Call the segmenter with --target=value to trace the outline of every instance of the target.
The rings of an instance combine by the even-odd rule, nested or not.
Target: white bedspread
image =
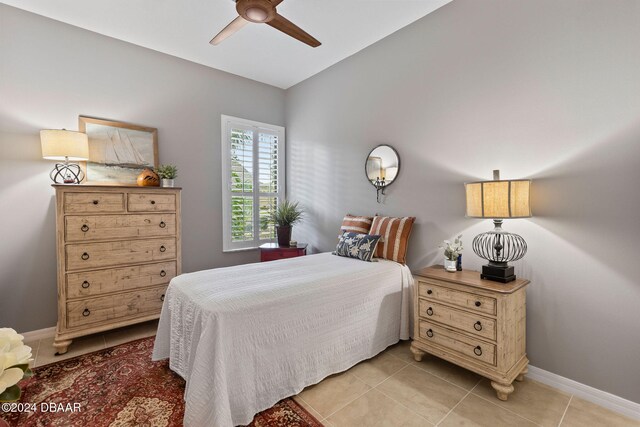
[[[216,269],[181,275],[172,280],[165,297],[153,354],[153,361],[170,357],[170,368],[186,380],[184,425],[202,427],[208,426],[223,427],[249,424],[255,414],[272,406],[281,399],[298,393],[305,387],[318,382],[327,376],[347,369],[359,362],[377,354],[390,345],[409,337],[410,292],[413,282],[409,269],[397,263],[383,260],[370,263],[324,253],[290,259]]]

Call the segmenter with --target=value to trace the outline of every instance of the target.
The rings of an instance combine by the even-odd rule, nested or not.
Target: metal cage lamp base
[[[524,239],[519,235],[507,232],[502,229],[502,219],[494,219],[494,224],[495,228],[491,231],[477,235],[474,239],[472,244],[474,252],[480,257],[490,262],[482,267],[482,271],[481,278],[494,281],[505,283],[515,280],[514,267],[508,265],[508,262],[521,259],[526,253],[527,249],[527,245]]]
[[[50,177],[54,183],[73,184],[80,184],[84,180],[85,176],[82,170],[78,164],[70,163],[66,162],[64,163],[57,163],[54,167],[50,174]]]

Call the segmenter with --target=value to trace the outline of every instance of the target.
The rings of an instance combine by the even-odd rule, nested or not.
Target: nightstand
[[[292,258],[306,255],[306,249],[308,245],[305,243],[300,243],[296,246],[280,246],[276,243],[267,243],[260,246],[260,258],[261,262],[277,260],[279,259]]]
[[[481,279],[479,272],[465,270],[453,273],[448,272],[441,266],[434,266],[414,272],[415,284],[415,329],[411,350],[417,362],[427,353],[439,357],[490,379],[499,400],[506,400],[514,390],[513,380],[522,381],[527,371],[529,362],[526,356],[526,287],[530,281],[520,278],[506,284]]]

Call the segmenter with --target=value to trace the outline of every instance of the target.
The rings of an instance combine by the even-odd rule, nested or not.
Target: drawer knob
[[[86,233],[89,230],[89,226],[85,224],[83,224],[81,228],[81,231]]]
[[[165,296],[165,294],[162,294],[160,298],[162,302],[164,302]]]
[[[90,314],[91,313],[89,309],[85,308],[82,314],[85,317],[89,316]]]
[[[433,337],[434,334],[433,333],[432,329],[428,329],[426,333],[426,334],[429,338]]]
[[[482,321],[477,321],[474,325],[474,329],[477,331],[481,331],[483,328],[481,322]]]
[[[163,221],[162,220],[159,224],[160,229],[161,228],[165,228],[166,227],[166,223]]]
[[[93,204],[96,205],[100,204],[99,203],[99,200],[93,200]]]
[[[151,200],[150,203],[153,205],[155,205],[156,201],[155,203],[155,200]]]
[[[482,350],[480,346],[476,346],[474,349],[474,354],[478,356],[481,356],[482,354]]]
[[[165,270],[161,270],[160,275],[161,277],[165,277],[166,276],[166,272]]]
[[[427,292],[428,295],[431,295],[433,291],[430,289],[428,289]]]
[[[475,304],[476,307],[480,307],[481,306],[481,302],[480,301],[476,301]]]
[[[87,252],[85,252],[81,255],[81,259],[83,260],[87,260],[91,257],[90,256]]]
[[[160,252],[165,252],[166,250],[166,248],[163,244],[160,248]]]
[[[431,316],[433,315],[433,311],[432,307],[429,307],[426,311],[427,315]]]
[[[81,285],[82,288],[86,289],[90,287],[90,283],[89,282],[85,280]]]

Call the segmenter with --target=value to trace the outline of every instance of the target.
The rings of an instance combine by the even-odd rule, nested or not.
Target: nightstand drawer
[[[419,304],[419,317],[443,324],[471,334],[494,340],[496,339],[496,322],[492,319],[456,309],[430,301],[420,299]]]
[[[465,356],[470,359],[484,362],[492,365],[496,365],[496,346],[483,341],[474,339],[426,321],[420,321],[419,336],[425,343],[432,343],[453,351]]]
[[[278,260],[297,257],[306,255],[307,244],[302,243],[297,246],[292,246],[282,247],[274,243],[268,243],[260,246],[260,256],[261,262]]]
[[[434,282],[423,280],[419,280],[419,295],[422,297],[457,306],[470,310],[491,315],[496,315],[496,299],[456,290],[441,286]]]

